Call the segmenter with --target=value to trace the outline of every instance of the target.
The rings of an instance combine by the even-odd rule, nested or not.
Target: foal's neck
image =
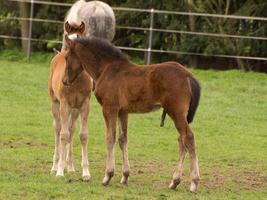
[[[86,54],[92,56],[81,56],[80,58],[83,64],[84,69],[86,70],[93,79],[95,82],[99,78],[104,69],[111,63],[109,59],[101,58],[98,57],[100,56],[90,53]]]
[[[100,75],[101,70],[102,71],[101,67],[102,68],[99,61],[91,52],[86,52],[84,51],[80,53],[79,52],[78,57],[82,64],[85,71],[92,77],[94,81],[96,81]]]

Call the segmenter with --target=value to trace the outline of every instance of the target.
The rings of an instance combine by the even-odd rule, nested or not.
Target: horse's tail
[[[105,14],[106,16],[105,12],[101,6],[101,8],[97,7],[96,7],[95,11],[94,15],[95,14],[94,18],[95,22],[95,36],[104,38],[108,37],[106,35],[105,25],[106,27],[106,22],[105,17],[106,19]]]
[[[197,109],[199,103],[200,97],[201,88],[199,82],[194,77],[190,76],[189,79],[190,86],[191,92],[191,99],[189,108],[187,118],[188,123],[190,123],[192,122]]]
[[[93,16],[91,19],[95,26],[94,35],[93,33],[94,36],[104,38],[110,40],[108,41],[112,41],[114,37],[115,33],[115,16],[113,11],[112,8],[102,2],[95,8],[93,15]]]

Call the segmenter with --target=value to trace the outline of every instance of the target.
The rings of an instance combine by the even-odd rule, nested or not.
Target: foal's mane
[[[81,44],[88,49],[89,49],[96,55],[100,57],[108,57],[108,58],[124,60],[128,61],[128,55],[124,53],[118,48],[116,47],[110,42],[108,40],[96,37],[81,37],[83,38],[79,38],[75,39],[75,42],[77,42]]]

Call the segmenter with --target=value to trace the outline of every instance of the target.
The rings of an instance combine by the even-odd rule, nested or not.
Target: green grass
[[[74,139],[74,161],[76,172],[71,174],[66,173],[63,179],[50,174],[54,144],[52,128],[52,120],[47,89],[47,81],[49,65],[45,58],[41,63],[38,59],[31,63],[23,61],[5,61],[4,56],[0,56],[0,95],[0,199],[122,199],[267,199],[267,75],[253,72],[246,73],[234,70],[230,71],[212,71],[192,70],[202,84],[202,95],[200,105],[192,126],[195,134],[200,167],[201,179],[199,191],[196,195],[189,192],[189,158],[186,158],[184,169],[184,181],[174,191],[167,188],[175,166],[178,154],[177,143],[177,133],[170,119],[166,119],[165,128],[159,128],[161,111],[142,115],[131,115],[129,121],[129,156],[131,168],[131,175],[128,188],[119,184],[121,169],[121,156],[118,145],[116,143],[116,169],[115,176],[108,187],[100,186],[105,167],[105,148],[103,120],[100,107],[93,96],[91,103],[91,111],[89,119],[89,157],[92,180],[87,183],[81,181],[81,161],[79,140],[77,130]]]

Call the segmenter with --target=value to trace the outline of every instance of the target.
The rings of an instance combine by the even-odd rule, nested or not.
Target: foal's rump
[[[165,94],[162,96],[173,96],[172,100],[179,104],[189,105],[188,106],[187,122],[190,123],[192,122],[199,103],[200,97],[200,93],[201,89],[198,81],[187,69],[178,63],[174,62],[167,62],[156,65],[156,69],[157,69],[151,81],[154,85],[155,89]],[[161,123],[160,126],[164,126],[164,122],[166,115],[166,111],[164,108],[162,115]],[[155,84],[155,83],[159,82],[159,84]]]

